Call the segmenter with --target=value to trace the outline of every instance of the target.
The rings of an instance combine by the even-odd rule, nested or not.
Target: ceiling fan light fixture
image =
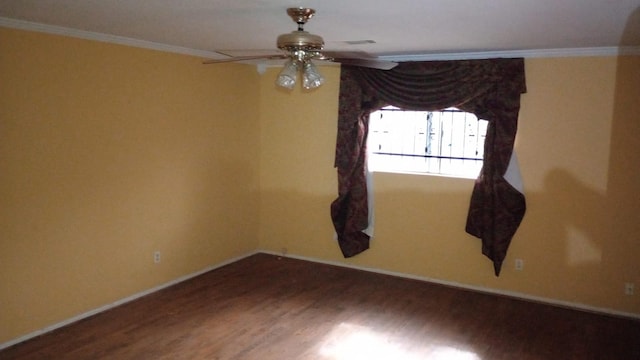
[[[314,64],[310,61],[308,61],[303,64],[303,75],[302,73],[303,85],[302,83],[303,88],[309,90],[314,89],[319,87],[323,84],[325,80]]]
[[[295,85],[297,80],[297,76],[299,69],[299,61],[293,59],[289,59],[285,64],[283,68],[279,74],[276,80],[276,85],[291,90],[293,89]]]

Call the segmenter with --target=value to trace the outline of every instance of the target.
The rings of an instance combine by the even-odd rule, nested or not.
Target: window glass
[[[369,155],[369,169],[373,171],[423,173],[436,174],[459,177],[476,178],[482,166],[487,125],[488,121],[477,119],[476,115],[451,108],[433,112],[404,110],[393,107],[387,107],[370,114],[368,145]]]

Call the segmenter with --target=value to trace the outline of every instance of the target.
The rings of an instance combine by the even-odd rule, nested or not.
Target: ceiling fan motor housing
[[[300,50],[311,51],[319,51],[323,49],[324,43],[322,37],[310,33],[306,31],[294,31],[290,33],[278,36],[277,45],[279,49],[290,51]]]

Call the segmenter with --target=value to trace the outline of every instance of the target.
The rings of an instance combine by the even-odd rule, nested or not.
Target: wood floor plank
[[[506,359],[640,359],[640,321],[607,316],[457,289],[411,280],[262,254],[258,254],[150,295],[1,351],[0,359],[258,359],[327,359],[449,359],[453,360]]]

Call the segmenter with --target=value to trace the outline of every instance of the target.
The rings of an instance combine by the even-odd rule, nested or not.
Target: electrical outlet
[[[154,263],[160,263],[161,259],[161,255],[160,251],[155,251],[153,255]]]
[[[624,288],[625,295],[634,295],[634,284],[632,283],[625,283],[625,290]]]
[[[520,271],[522,271],[524,266],[524,261],[521,259],[516,259],[515,262],[515,270]]]

